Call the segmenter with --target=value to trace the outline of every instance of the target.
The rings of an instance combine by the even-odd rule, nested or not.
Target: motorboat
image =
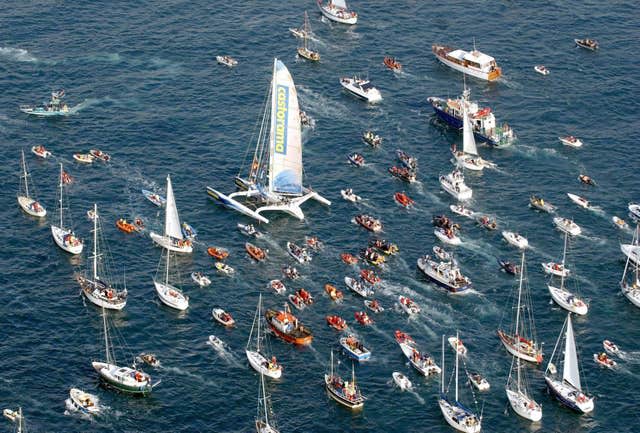
[[[609,340],[604,340],[603,342],[603,346],[606,352],[613,355],[618,355],[620,354],[620,350],[618,346],[616,344]]]
[[[633,305],[640,308],[640,248],[638,245],[638,240],[640,236],[640,225],[639,223],[633,237],[631,244],[621,244],[621,250],[625,255],[627,257],[622,277],[619,284],[622,292]]]
[[[95,159],[96,159],[100,160],[104,162],[108,162],[111,160],[111,156],[108,154],[98,149],[90,149],[89,154]]]
[[[473,190],[464,183],[464,176],[462,172],[457,169],[446,175],[439,176],[440,183],[443,189],[457,200],[462,201],[471,199]]]
[[[32,146],[31,148],[31,152],[37,156],[44,159],[48,158],[53,154],[42,145],[38,145],[36,146]]]
[[[358,15],[355,11],[349,10],[346,0],[327,0],[326,4],[322,0],[318,0],[317,3],[323,16],[324,16],[330,20],[339,23],[352,25],[357,23]]]
[[[368,287],[362,283],[350,277],[345,277],[344,280],[345,283],[348,288],[357,294],[365,298],[373,296],[374,292],[372,288]]]
[[[534,68],[535,71],[542,75],[549,75],[550,72],[548,68],[547,68],[543,65],[538,65],[534,66]]]
[[[344,199],[351,202],[358,202],[362,200],[362,197],[354,193],[352,189],[348,187],[348,189],[341,190],[341,194],[343,198]]]
[[[589,176],[584,174],[580,174],[577,178],[581,181],[580,182],[586,185],[594,186],[596,185],[592,178]]]
[[[474,214],[474,212],[462,204],[453,204],[449,206],[451,211],[456,214],[469,218],[473,218]]]
[[[399,298],[399,304],[402,309],[409,315],[413,315],[418,314],[421,310],[419,306],[412,300],[409,297],[401,296]]]
[[[70,400],[72,406],[77,410],[81,412],[86,414],[93,415],[100,413],[99,401],[97,397],[91,394],[85,392],[77,388],[71,388],[69,392]]]
[[[158,194],[148,190],[144,189],[141,190],[141,191],[144,197],[152,203],[158,207],[161,207],[165,206],[166,202],[166,198],[165,198]]]
[[[333,285],[328,283],[324,285],[325,291],[332,301],[339,302],[341,302],[343,298],[343,293],[339,290]]]
[[[50,226],[53,239],[58,246],[64,251],[74,255],[80,254],[83,249],[83,241],[77,237],[73,229],[65,227],[65,222],[63,216],[64,212],[62,211],[65,209],[63,200],[64,196],[63,179],[62,180],[63,169],[62,164],[60,164],[59,187],[59,193],[58,210],[59,218],[56,225],[53,224]]]
[[[345,264],[354,265],[358,263],[359,261],[358,257],[348,253],[341,253],[340,255],[341,259]]]
[[[399,179],[409,183],[414,183],[417,179],[417,174],[416,172],[405,167],[392,166],[388,170],[391,175]]]
[[[184,237],[181,226],[180,220],[174,195],[170,176],[167,174],[167,196],[165,208],[165,215],[164,228],[162,233],[156,233],[151,231],[149,235],[155,244],[167,250],[182,253],[192,253],[193,249],[193,244],[191,239]]]
[[[85,154],[75,153],[74,155],[73,153],[73,158],[78,162],[85,164],[89,164],[93,163],[95,158],[90,154]]]
[[[461,49],[456,49],[443,45],[433,44],[432,51],[438,60],[447,66],[468,75],[487,81],[496,81],[501,75],[501,69],[497,64],[494,58],[475,49],[469,52]]]
[[[452,336],[447,338],[447,340],[454,351],[458,353],[458,355],[462,356],[466,356],[468,351],[467,350],[462,341],[458,336]]]
[[[476,222],[481,226],[490,231],[497,230],[498,226],[497,227],[497,222],[495,219],[491,219],[490,217],[486,215],[482,215],[482,216],[477,217]]]
[[[278,294],[284,294],[286,291],[286,287],[282,281],[277,279],[276,279],[269,281],[268,287],[272,290],[273,290]]]
[[[304,289],[305,288],[299,288],[295,293],[306,305],[310,305],[314,303],[314,299],[310,292]]]
[[[241,233],[248,236],[253,236],[258,237],[262,236],[262,233],[257,230],[253,224],[244,224],[238,223],[237,226]]]
[[[561,143],[567,146],[571,147],[578,148],[582,147],[583,143],[581,140],[575,137],[570,135],[571,136],[558,137]]]
[[[360,167],[364,165],[365,161],[364,157],[360,154],[356,153],[351,153],[353,154],[349,154],[347,158],[350,164]]]
[[[351,358],[358,361],[365,361],[370,359],[371,355],[371,351],[363,345],[361,341],[354,335],[348,335],[339,339],[340,345],[343,349],[344,353]]]
[[[218,247],[212,247],[214,246],[207,248],[207,251],[208,255],[218,260],[222,260],[226,259],[229,255],[229,253],[226,249]]]
[[[305,243],[307,247],[317,251],[323,250],[324,244],[317,236],[305,236]]]
[[[378,300],[372,299],[374,300],[364,300],[364,303],[365,307],[369,309],[375,313],[380,313],[384,311],[384,307],[382,306]]]
[[[582,231],[581,227],[571,220],[566,218],[558,217],[554,217],[553,221],[557,228],[561,231],[569,234],[573,236],[581,235]]]
[[[194,240],[198,235],[198,234],[195,228],[189,224],[185,222],[182,222],[181,229],[183,235],[185,239],[187,239]]]
[[[326,321],[329,326],[339,331],[346,329],[347,325],[346,321],[342,318],[336,315],[329,315],[331,316],[326,316]]]
[[[311,330],[306,327],[292,314],[288,304],[285,303],[284,310],[274,311],[276,310],[267,310],[265,314],[265,318],[270,327],[270,328],[275,335],[287,342],[298,345],[307,345],[311,344],[313,337]]]
[[[620,218],[616,216],[613,216],[612,218],[612,222],[613,222],[615,226],[621,229],[629,229],[629,226],[627,222]]]
[[[409,335],[397,329],[394,334],[395,339],[402,351],[404,356],[408,359],[410,363],[421,375],[426,376],[433,374],[439,374],[441,371],[440,367],[436,364],[433,358],[427,353],[421,353],[412,337]]]
[[[231,315],[221,308],[212,308],[212,317],[219,323],[226,327],[235,327],[235,321]]]
[[[432,218],[432,224],[433,226],[445,229],[458,230],[460,229],[460,226],[452,221],[451,219],[444,214],[440,215],[434,215]]]
[[[441,260],[447,262],[451,262],[453,259],[453,255],[442,248],[442,247],[438,246],[434,246],[432,249],[433,253]]]
[[[298,262],[302,264],[309,262],[313,259],[312,258],[305,248],[299,246],[292,242],[287,242],[286,246],[288,254],[292,257]]]
[[[300,109],[300,122],[302,127],[313,128],[315,128],[315,119],[314,119],[304,111]]]
[[[217,62],[228,67],[234,67],[238,65],[238,61],[230,56],[226,55],[217,55],[216,58]]]
[[[528,240],[524,237],[514,232],[508,231],[502,231],[502,235],[505,240],[510,244],[518,248],[523,249],[528,248],[529,246]]]
[[[372,285],[374,285],[381,282],[381,278],[372,270],[368,269],[365,269],[361,270],[360,275],[361,279]]]
[[[15,410],[10,409],[6,407],[3,411],[3,416],[12,422],[20,422],[22,418],[21,411],[21,409]]]
[[[295,307],[299,310],[304,310],[307,306],[303,299],[297,294],[293,293],[295,294],[290,294],[288,297],[289,302]]]
[[[354,317],[357,322],[364,326],[367,326],[373,324],[374,322],[368,315],[365,311],[359,311],[354,313]]]
[[[612,359],[604,352],[602,352],[598,354],[593,354],[594,361],[601,366],[611,369],[615,368],[618,364]]]
[[[591,207],[590,202],[586,199],[582,197],[575,194],[569,193],[567,193],[567,195],[570,199],[572,201],[579,206],[583,208],[588,209]]]
[[[382,97],[380,91],[371,84],[369,80],[360,78],[356,76],[352,77],[343,77],[340,79],[340,83],[343,88],[353,95],[370,103],[376,103],[381,101]]]
[[[257,309],[252,325],[245,351],[246,356],[252,368],[261,375],[265,375],[273,379],[279,379],[282,375],[283,366],[277,361],[275,356],[269,357],[265,349],[263,340],[269,337],[263,331],[261,334],[262,322],[262,297],[260,293]]]
[[[214,263],[214,268],[215,266],[216,270],[224,274],[229,275],[233,274],[236,270],[232,267],[222,262],[218,261]]]
[[[392,372],[392,377],[394,381],[399,388],[404,391],[408,391],[412,390],[412,384],[410,380],[403,374],[399,372]]]
[[[436,227],[434,231],[435,236],[443,242],[447,244],[454,245],[454,246],[461,245],[462,242],[460,238],[456,235],[454,230],[450,229],[446,229],[441,227]]]
[[[372,131],[369,130],[364,132],[362,137],[365,142],[371,146],[375,148],[380,146],[382,142],[382,137],[376,134]]]
[[[372,248],[370,247],[362,250],[361,253],[362,258],[368,263],[374,266],[378,266],[379,267],[383,265],[386,258]]]
[[[554,213],[556,209],[556,207],[551,204],[547,202],[542,198],[538,196],[534,195],[533,194],[530,198],[530,206],[533,208],[549,213]]]
[[[397,245],[391,242],[387,241],[383,239],[374,239],[369,241],[369,246],[377,250],[386,255],[394,255],[398,253],[399,249]]]
[[[571,272],[563,263],[558,263],[551,261],[552,262],[541,263],[543,269],[546,274],[550,274],[556,276],[565,278],[569,276]]]
[[[502,269],[507,273],[513,275],[518,275],[520,271],[520,270],[519,266],[518,266],[512,262],[498,259],[498,262],[501,268]]]
[[[258,247],[246,241],[245,245],[245,249],[249,256],[253,259],[259,262],[266,260],[267,256],[267,250]]]
[[[403,69],[401,64],[396,58],[388,56],[385,56],[383,60],[383,64],[388,68],[394,71],[395,72],[399,72]]]
[[[210,285],[211,281],[208,276],[200,272],[192,272],[191,275],[192,280],[201,287],[205,287]]]
[[[468,376],[471,383],[477,390],[482,392],[490,390],[490,385],[486,378],[476,372],[469,372]]]
[[[298,271],[295,267],[288,266],[284,266],[283,268],[282,266],[282,272],[285,277],[289,279],[294,280],[299,279],[300,275]]]
[[[371,232],[378,232],[382,231],[383,227],[382,223],[377,219],[371,216],[364,214],[358,214],[354,219],[355,222]]]
[[[226,345],[223,340],[222,340],[218,337],[214,335],[209,335],[208,340],[208,344],[215,348],[220,349],[224,349],[225,345]]]
[[[143,352],[144,353],[141,353],[137,356],[135,361],[138,363],[143,363],[155,368],[156,368],[160,367],[161,363],[159,359],[155,355],[151,353],[147,353]]]
[[[75,112],[66,103],[62,102],[62,99],[65,95],[65,91],[61,89],[61,90],[52,92],[50,102],[46,103],[42,106],[20,105],[19,110],[23,113],[40,117],[45,117],[66,116]]]
[[[20,184],[19,191],[17,195],[17,201],[22,210],[29,215],[39,218],[45,217],[47,213],[46,209],[36,198],[32,197],[35,189],[30,181],[31,177],[28,171],[23,149],[21,152],[21,166],[22,170],[20,178]],[[31,191],[29,190],[31,185]]]
[[[592,51],[594,51],[598,49],[599,48],[599,44],[596,40],[587,38],[583,39],[574,39],[575,44],[580,47],[588,49]]]
[[[399,149],[396,150],[396,155],[398,159],[402,164],[406,168],[413,171],[417,171],[418,167],[418,162],[417,158],[412,156],[405,152]]]
[[[455,294],[463,293],[473,287],[470,279],[462,274],[458,266],[453,262],[438,262],[431,260],[429,256],[423,256],[417,260],[417,267],[423,272],[423,274],[438,285]]]
[[[129,222],[124,218],[119,218],[116,222],[115,224],[118,229],[126,233],[130,233],[134,232],[138,230],[137,226]]]

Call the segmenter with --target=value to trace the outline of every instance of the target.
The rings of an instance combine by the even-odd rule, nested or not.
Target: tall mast
[[[259,354],[260,352],[260,328],[261,308],[261,294],[260,292],[259,297],[257,321],[257,331],[256,350]]]
[[[165,285],[168,285],[169,283],[169,271],[170,257],[169,259],[170,254],[170,250],[167,249],[166,269],[165,272]]]
[[[516,318],[515,333],[514,338],[519,340],[519,326],[521,303],[521,297],[523,281],[524,277],[525,265],[525,254],[523,249],[520,271],[520,278],[518,294],[518,302],[517,307]],[[517,389],[520,393],[520,356],[517,356],[516,355],[517,369]],[[518,355],[520,352],[519,348],[519,344],[517,344],[517,351]]]
[[[561,285],[561,289],[565,288],[564,287],[565,264],[567,247],[568,235],[567,231],[566,233],[565,231],[564,247],[562,261]]]
[[[25,193],[26,197],[30,197],[29,193],[28,182],[28,175],[26,167],[26,163],[24,154],[24,150],[21,150],[22,158],[23,175],[25,184]]]
[[[63,181],[62,183],[63,167],[61,162],[60,164],[60,174],[59,179],[60,197],[59,201],[60,213],[60,228],[63,229]]]
[[[441,360],[442,369],[441,370],[441,393],[444,394],[444,373],[445,367],[444,348],[444,333],[442,336],[442,342],[441,346],[442,351]]]
[[[456,335],[456,346],[455,350],[456,354],[455,375],[455,401],[458,402],[458,377],[459,359],[458,355],[459,341],[459,333],[457,330]]]
[[[105,348],[106,362],[111,364],[110,360],[109,349],[108,336],[107,332],[106,313],[104,307],[102,307],[103,325],[103,330],[105,338]]]
[[[261,378],[261,383],[263,398],[264,411],[265,421],[265,426],[269,426],[268,415],[267,402],[265,386],[264,380],[264,376],[261,372],[260,374]]]
[[[97,272],[97,227],[98,221],[97,204],[94,203],[94,215],[93,219],[94,219],[93,242],[93,276],[94,284],[98,285],[97,284],[98,277]]]
[[[330,375],[333,380],[333,351],[331,351],[331,360]]]

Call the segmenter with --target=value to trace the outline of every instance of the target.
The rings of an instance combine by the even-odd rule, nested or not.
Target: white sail
[[[571,315],[569,313],[567,321],[564,364],[563,377],[564,380],[574,386],[576,389],[581,390],[580,376],[574,336],[571,319]]]
[[[468,113],[467,101],[465,100],[462,105],[463,105],[463,153],[477,156],[478,154],[475,140],[473,132],[473,128]]]
[[[293,80],[286,66],[279,59],[274,59],[274,66],[272,86],[272,98],[270,136],[270,148],[269,191],[277,193],[297,196],[302,195],[302,147],[300,118],[297,94]]]
[[[339,8],[346,9],[347,9],[347,5],[345,0],[331,0],[330,3]]]
[[[167,193],[166,202],[165,225],[165,235],[178,239],[183,239],[177,207],[176,205],[169,174],[167,177]]]

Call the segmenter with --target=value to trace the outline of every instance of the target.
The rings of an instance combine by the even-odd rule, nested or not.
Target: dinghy
[[[223,349],[227,345],[220,338],[214,335],[209,335],[208,339],[208,343],[215,348],[219,349]]]
[[[172,187],[171,178],[167,174],[167,197],[165,211],[165,217],[164,230],[163,234],[159,234],[152,231],[150,234],[151,239],[158,245],[168,250],[183,253],[189,253],[193,252],[192,241],[184,238],[181,227],[177,207],[174,196]]]
[[[307,306],[303,300],[299,295],[294,293],[295,294],[290,294],[288,297],[289,302],[295,307],[299,310],[304,310]]]
[[[549,283],[548,288],[553,300],[561,307],[569,311],[579,315],[586,315],[588,311],[588,304],[580,298],[569,291],[564,287],[565,277],[560,273],[560,287],[555,287]],[[565,233],[564,247],[562,261],[561,263],[563,269],[565,265],[568,239],[568,233]]]
[[[234,67],[238,65],[238,61],[230,56],[226,55],[219,55],[215,57],[218,63],[228,67]]]
[[[476,372],[469,372],[468,377],[471,384],[477,389],[482,392],[490,390],[490,385],[488,381],[483,376]]]
[[[567,136],[563,137],[558,137],[562,144],[566,145],[571,147],[578,148],[582,147],[583,144],[581,140],[573,136]]]
[[[399,299],[399,305],[409,316],[417,314],[422,310],[420,308],[414,301],[409,298],[404,296],[400,296]]]
[[[220,272],[224,274],[229,275],[233,274],[235,271],[235,269],[228,265],[222,262],[215,262],[214,267]]]
[[[581,235],[582,231],[581,227],[571,220],[566,218],[558,217],[554,217],[553,221],[557,228],[561,231],[569,234],[573,236]]]
[[[372,270],[367,269],[363,269],[362,271],[361,269],[360,275],[361,279],[372,285],[378,284],[382,281],[380,277]]]
[[[440,260],[445,261],[449,261],[449,262],[453,260],[453,258],[452,254],[448,252],[439,246],[434,246],[432,249],[434,253]]]
[[[364,303],[365,307],[369,309],[375,313],[380,313],[384,311],[384,309],[382,306],[379,301],[374,299],[375,300],[364,300]]]
[[[292,257],[297,261],[302,264],[306,263],[312,260],[311,256],[306,250],[306,249],[299,246],[291,242],[287,242],[286,246],[288,254]]]
[[[357,264],[359,260],[358,257],[348,253],[341,253],[340,257],[342,261],[346,264],[353,265]]]
[[[341,190],[341,194],[343,198],[344,199],[351,202],[357,202],[362,200],[361,196],[356,195],[351,188],[347,188],[349,189]]]
[[[619,355],[620,351],[617,345],[611,341],[609,340],[604,340],[603,342],[603,346],[606,352],[609,353],[613,355]]]
[[[383,60],[383,64],[388,68],[395,72],[399,72],[402,70],[402,66],[400,62],[395,59],[394,57],[386,56],[385,56]]]
[[[467,354],[467,349],[464,345],[461,339],[460,340],[458,336],[452,336],[447,339],[449,343],[453,350],[459,354],[461,356],[466,356]]]
[[[371,265],[381,267],[385,261],[385,257],[380,254],[372,248],[368,248],[361,251],[361,255],[364,260]]]
[[[363,79],[357,76],[345,77],[340,78],[340,83],[343,88],[351,94],[370,103],[376,103],[381,101],[382,97],[380,91],[372,85],[370,81],[366,79]]]
[[[253,224],[244,224],[238,223],[237,226],[241,233],[245,235],[250,236],[261,237],[262,233],[258,231],[257,230]]]
[[[451,211],[456,214],[469,218],[473,218],[474,212],[466,207],[462,204],[454,204],[449,206]]]
[[[196,238],[198,234],[196,230],[189,224],[185,222],[183,222],[181,226],[181,230],[183,235],[185,239],[189,239],[192,240]]]
[[[613,359],[609,358],[605,352],[602,352],[598,354],[593,354],[594,361],[601,366],[611,369],[614,369],[617,365],[617,364]]]
[[[362,137],[365,142],[366,143],[375,148],[380,146],[382,142],[382,137],[381,137],[370,130],[364,132]]]
[[[94,159],[94,157],[90,154],[83,154],[75,153],[74,155],[73,153],[73,158],[77,161],[84,164],[89,164],[93,163]]]
[[[547,202],[542,198],[534,195],[533,194],[530,198],[530,205],[531,207],[548,213],[552,213],[556,211],[556,207]]]
[[[630,227],[629,226],[626,221],[616,216],[613,216],[612,218],[612,222],[613,222],[615,226],[621,229],[627,229]]]
[[[126,233],[131,233],[135,231],[137,231],[137,227],[133,224],[129,223],[126,219],[122,218],[121,218],[117,220],[115,224],[118,229]]]
[[[598,49],[599,48],[599,44],[596,40],[587,38],[583,39],[574,39],[574,41],[578,47],[580,47],[588,49],[592,51],[594,51]]]
[[[282,268],[282,272],[285,277],[291,279],[291,280],[295,280],[299,278],[300,276],[299,272],[298,271],[295,267],[285,266]]]
[[[442,188],[457,200],[462,201],[471,199],[473,190],[464,183],[464,176],[462,172],[457,169],[446,175],[440,175],[439,180]]]
[[[396,149],[396,155],[398,159],[402,164],[406,168],[413,171],[417,171],[418,167],[418,162],[417,158],[412,156],[405,152],[399,149]]]
[[[369,241],[369,246],[377,250],[386,255],[394,255],[398,253],[399,249],[397,245],[386,240],[382,239],[373,239]]]
[[[352,25],[357,23],[358,15],[355,11],[350,11],[345,0],[327,0],[326,4],[322,0],[318,0],[317,3],[323,16],[324,16],[330,20],[339,23]]]
[[[326,321],[329,326],[339,331],[346,329],[347,325],[346,321],[340,317],[336,315],[329,315],[331,316],[326,316]]]
[[[550,71],[543,65],[538,65],[534,66],[534,68],[535,71],[542,75],[549,75]]]
[[[529,246],[528,240],[522,236],[514,232],[508,231],[502,231],[502,235],[507,242],[512,245],[518,248],[523,249],[528,248]]]
[[[30,195],[35,192],[32,184],[30,192],[30,181],[31,177],[28,171],[24,154],[24,150],[21,151],[22,172],[20,178],[20,184],[19,191],[17,195],[17,200],[22,210],[29,215],[40,218],[45,217],[47,212],[45,207],[35,198]]]
[[[360,154],[356,153],[352,153],[347,156],[347,158],[350,164],[357,166],[355,167],[360,167],[364,165],[365,161],[364,157]]]
[[[365,311],[359,311],[354,313],[354,317],[357,322],[364,326],[367,326],[373,324],[374,322],[368,315]]]
[[[397,386],[403,391],[412,390],[412,384],[410,380],[403,374],[399,372],[392,372],[392,377]]]
[[[348,335],[348,336],[340,338],[339,342],[345,354],[349,357],[355,360],[360,361],[365,361],[370,359],[371,355],[371,351],[365,347],[362,343],[356,336],[352,335]]]
[[[284,294],[286,291],[286,287],[282,281],[277,279],[269,281],[269,288],[273,290],[278,294]]]
[[[414,204],[415,203],[413,199],[412,199],[404,193],[400,192],[396,192],[393,197],[396,202],[405,208],[411,208]]]
[[[382,231],[383,227],[382,223],[377,219],[371,216],[364,214],[358,214],[354,219],[355,222],[371,232],[378,232]]]
[[[170,273],[173,278],[172,279],[179,282],[181,280],[179,275],[178,266],[174,265],[172,273],[170,270],[170,263],[172,258],[172,254],[171,250],[167,250],[162,254],[166,254],[166,261],[164,261],[164,269],[161,268],[163,262],[163,258],[161,254],[158,269],[153,281],[157,294],[162,303],[171,308],[181,311],[183,311],[187,309],[189,305],[189,297],[183,294],[183,293],[175,284],[170,281]],[[173,258],[175,261],[175,256]]]
[[[231,315],[221,308],[212,308],[212,317],[219,323],[226,327],[235,327],[235,321]]]
[[[372,288],[366,286],[353,278],[344,276],[344,281],[347,287],[354,292],[359,295],[365,298],[369,297],[374,295],[374,292]]]
[[[341,302],[343,299],[343,293],[339,290],[333,285],[328,283],[324,285],[325,291],[332,301],[337,302]]]
[[[161,364],[159,360],[154,354],[150,353],[143,353],[145,352],[141,353],[137,356],[135,361],[143,363],[155,368],[159,368]]]
[[[274,379],[279,379],[282,374],[282,365],[278,363],[274,355],[269,360],[267,355],[264,354],[263,340],[266,341],[266,332],[261,334],[262,314],[261,316],[262,306],[262,298],[260,293],[257,308],[245,351],[248,360],[252,368],[259,373]],[[253,339],[254,333],[255,329],[255,344]]]
[[[582,183],[587,185],[594,186],[596,185],[592,178],[589,176],[584,174],[580,174],[578,177],[578,178]]]
[[[60,166],[59,187],[60,197],[58,202],[59,220],[59,225],[51,225],[51,230],[54,241],[64,251],[74,255],[80,254],[83,249],[83,242],[75,234],[72,228],[66,228],[63,216],[63,210],[65,209],[63,201],[64,192],[63,187],[63,168],[61,163]]]
[[[100,413],[100,409],[99,402],[97,397],[91,394],[85,392],[77,388],[71,388],[69,392],[70,400],[71,404],[76,410],[89,415],[94,415]]]
[[[436,227],[434,231],[435,236],[443,242],[447,244],[454,245],[454,246],[461,245],[462,241],[455,233],[452,229],[446,229],[442,227]]]
[[[520,268],[512,262],[498,259],[498,262],[502,270],[507,273],[513,275],[518,275],[520,272]]]
[[[267,250],[262,249],[246,241],[245,245],[245,249],[250,257],[255,260],[259,262],[266,260],[267,256]]]
[[[207,251],[208,255],[214,258],[219,260],[223,260],[227,258],[229,256],[229,252],[225,249],[217,247],[211,247],[207,248]]]
[[[590,208],[590,204],[588,200],[584,198],[577,195],[571,193],[567,193],[567,196],[577,205],[586,209]]]
[[[104,162],[108,162],[111,160],[111,156],[108,154],[97,149],[90,149],[89,154],[95,159],[96,159],[100,160]]]
[[[200,272],[192,272],[191,275],[192,280],[201,287],[205,287],[210,285],[211,281],[208,276]]]
[[[31,152],[37,156],[45,159],[51,156],[52,154],[51,152],[46,149],[43,145],[38,145],[36,146],[32,146],[31,148]]]
[[[160,207],[164,206],[166,202],[166,199],[158,194],[157,194],[145,189],[142,189],[141,191],[144,197],[152,203],[157,206]]]
[[[333,350],[331,353],[331,368],[329,374],[325,374],[324,377],[325,387],[330,397],[338,403],[350,409],[355,410],[363,408],[365,399],[361,393],[360,389],[355,380],[355,371],[352,365],[352,375],[351,382],[345,380],[340,376],[334,372],[333,363]]]

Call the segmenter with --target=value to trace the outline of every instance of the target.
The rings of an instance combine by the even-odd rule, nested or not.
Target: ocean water
[[[324,21],[313,2],[220,2],[170,1],[110,2],[7,1],[0,10],[0,71],[3,77],[0,98],[2,250],[0,254],[0,407],[23,407],[30,431],[63,432],[251,431],[256,412],[259,380],[243,355],[259,293],[267,308],[281,307],[285,299],[266,290],[267,281],[279,277],[281,265],[293,263],[284,250],[286,241],[302,242],[307,235],[319,235],[326,248],[300,269],[304,278],[287,286],[312,291],[317,303],[296,315],[315,332],[313,345],[302,350],[273,339],[270,347],[286,367],[281,381],[267,381],[275,415],[282,432],[452,432],[437,409],[438,378],[420,378],[407,364],[392,336],[397,328],[411,334],[421,347],[440,359],[440,337],[459,331],[469,350],[466,368],[484,373],[493,388],[476,396],[486,432],[637,432],[637,390],[640,384],[639,310],[627,301],[617,288],[624,266],[618,243],[630,241],[632,233],[613,228],[611,216],[626,217],[626,204],[638,199],[638,92],[636,82],[637,2],[407,2],[353,1],[361,21],[351,28]],[[500,169],[467,176],[475,195],[469,207],[496,217],[501,228],[518,231],[530,240],[527,258],[536,328],[548,358],[566,315],[551,302],[539,262],[560,258],[563,239],[548,216],[528,209],[528,197],[535,192],[557,206],[559,215],[574,218],[585,233],[572,241],[568,261],[576,274],[578,291],[590,301],[589,315],[573,320],[586,385],[596,397],[596,410],[583,417],[566,410],[544,392],[543,367],[529,367],[531,393],[543,407],[542,422],[528,423],[511,412],[503,389],[511,361],[494,333],[509,309],[515,279],[499,271],[496,258],[518,259],[518,252],[504,242],[498,232],[487,232],[459,216],[464,244],[455,250],[463,271],[475,282],[475,292],[455,298],[422,279],[414,263],[436,243],[430,217],[447,212],[451,199],[439,188],[437,176],[451,170],[449,146],[461,136],[435,121],[426,97],[459,95],[463,76],[436,62],[430,51],[432,42],[471,48],[474,40],[479,49],[495,57],[505,73],[496,84],[467,79],[473,99],[493,109],[499,121],[510,123],[520,140],[509,149],[480,148],[481,155],[497,163]],[[305,182],[334,202],[330,208],[308,201],[303,222],[279,215],[259,228],[268,235],[256,244],[270,249],[268,261],[254,264],[243,250],[245,239],[234,226],[249,219],[213,204],[204,192],[207,184],[229,193],[260,116],[275,56],[283,60],[296,82],[301,105],[316,121],[315,128],[304,133]],[[108,314],[129,347],[117,355],[154,351],[164,366],[150,374],[163,381],[148,398],[132,398],[100,388],[90,362],[102,356],[101,313],[82,298],[72,275],[87,266],[87,256],[71,257],[54,245],[48,225],[54,220],[58,162],[76,179],[68,189],[77,234],[89,241],[91,226],[84,213],[97,202],[118,276],[125,273],[130,297],[123,312]],[[179,258],[183,287],[192,303],[184,315],[162,307],[152,287],[161,252],[146,235],[125,235],[114,226],[115,219],[141,217],[150,229],[161,230],[165,215],[142,197],[140,188],[162,191],[170,173],[181,217],[200,233],[194,254]],[[369,329],[357,324],[352,315],[365,307],[342,286],[343,277],[356,272],[338,259],[342,251],[357,253],[371,236],[349,220],[362,211],[382,219],[385,238],[399,244],[401,253],[388,261],[377,297],[387,309]],[[356,366],[357,379],[367,399],[364,410],[353,414],[329,400],[321,384],[332,350],[337,350],[337,333],[324,324],[327,314],[340,314],[373,351],[372,361]],[[22,214],[13,196],[18,184],[20,149],[25,149],[38,196],[51,213],[41,222]],[[80,105],[76,114],[62,119],[35,119],[19,113],[18,104],[42,102],[57,88],[65,88],[69,105]],[[295,58],[296,41],[286,29],[300,25],[306,8],[323,60],[314,65]],[[340,91],[340,75],[368,74],[385,99],[372,107]],[[105,413],[91,420],[66,412],[64,402],[73,385],[99,395]],[[398,147],[420,158],[419,182],[408,186],[386,174]],[[626,353],[615,372],[601,369],[591,360],[605,338],[613,339]],[[228,247],[235,277],[217,276],[205,249],[211,245]],[[72,154],[97,147],[113,155],[112,163],[83,166],[73,162]],[[213,322],[210,310],[219,305],[234,314],[238,327],[227,331]],[[411,296],[422,308],[420,316],[409,319],[394,306],[400,294]],[[405,372],[414,383],[415,393],[402,393],[391,384],[392,371]],[[386,139],[380,149],[370,150],[359,138],[364,129],[373,129]],[[343,305],[332,304],[322,290],[326,282],[336,283],[346,293]],[[578,208],[565,197],[568,191],[585,196],[598,207],[594,212]],[[596,37],[602,46],[596,53],[574,47],[573,38]],[[187,276],[194,270],[207,271],[214,284],[198,289]],[[351,187],[367,200],[358,206],[340,199],[340,188]],[[384,55],[395,55],[405,67],[397,76],[381,66]],[[570,133],[583,139],[583,149],[563,148],[556,137]],[[413,210],[400,209],[391,197],[403,190],[417,202]],[[38,160],[27,149],[42,143],[55,154],[51,160]],[[346,164],[347,153],[363,152],[368,164],[359,170]],[[216,64],[216,54],[230,54],[241,62],[234,70]],[[205,343],[211,333],[225,340],[229,349],[219,353]],[[581,173],[592,175],[597,187],[582,186],[576,178]],[[347,376],[351,363],[336,353],[340,371]],[[532,70],[541,62],[552,71],[545,78]],[[474,408],[469,388],[461,385],[461,398]],[[446,348],[447,382],[454,357]]]

